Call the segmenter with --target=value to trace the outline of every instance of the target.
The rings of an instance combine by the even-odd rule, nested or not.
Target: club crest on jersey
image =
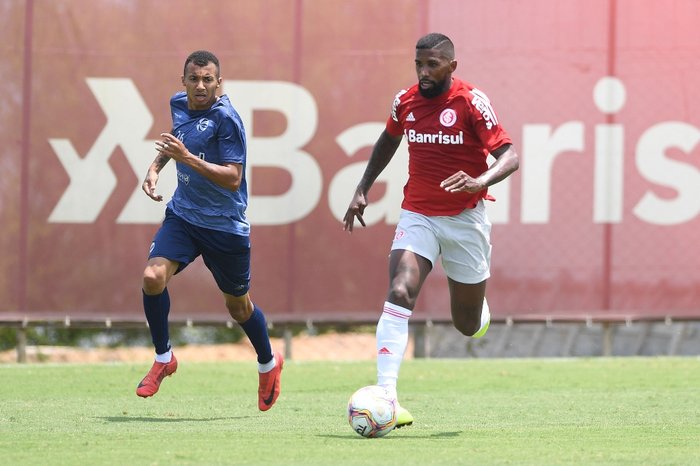
[[[196,126],[197,130],[200,132],[204,132],[209,126],[211,121],[209,119],[205,118],[201,118],[198,122]]]
[[[471,102],[482,115],[484,119],[487,129],[491,129],[498,124],[496,116],[489,99],[483,92],[475,88],[470,91],[473,97]]]
[[[439,117],[440,122],[443,126],[447,127],[451,127],[456,123],[457,119],[457,113],[453,109],[449,108],[442,111]]]

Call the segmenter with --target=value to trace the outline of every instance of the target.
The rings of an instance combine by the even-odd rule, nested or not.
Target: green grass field
[[[416,423],[379,439],[363,439],[352,431],[345,416],[347,399],[356,388],[374,383],[374,362],[287,362],[283,374],[283,392],[276,406],[267,413],[258,412],[256,398],[257,378],[254,363],[180,363],[178,373],[165,380],[158,395],[146,400],[135,397],[134,387],[149,367],[145,365],[0,365],[0,464],[111,465],[171,464],[312,465],[551,465],[593,464],[668,465],[700,464],[700,358],[604,358],[586,359],[412,360],[403,363],[400,384],[401,403],[415,415]]]

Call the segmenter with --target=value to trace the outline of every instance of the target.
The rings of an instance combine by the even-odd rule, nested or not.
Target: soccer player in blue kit
[[[265,412],[275,404],[280,392],[281,373],[284,361],[281,354],[272,350],[264,314],[251,300],[249,293],[250,279],[250,225],[246,218],[247,188],[245,173],[246,155],[246,140],[244,128],[239,116],[226,95],[216,96],[222,82],[218,58],[208,51],[195,51],[186,58],[182,80],[185,90],[171,97],[172,132],[161,134],[162,140],[156,141],[157,156],[149,168],[141,189],[154,201],[162,201],[162,196],[155,193],[160,171],[171,158],[176,162],[178,185],[166,209],[165,217],[150,246],[149,258],[143,274],[143,304],[156,354],[152,368],[138,385],[136,392],[139,397],[148,397],[157,393],[162,379],[175,373],[178,365],[169,341],[168,318],[170,302],[167,286],[172,277],[201,255],[223,294],[226,306],[232,318],[241,325],[257,353],[259,378],[258,408]]]

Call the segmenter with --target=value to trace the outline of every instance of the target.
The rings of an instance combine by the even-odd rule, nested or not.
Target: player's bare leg
[[[411,315],[422,284],[432,268],[430,261],[412,252],[405,250],[392,250],[389,263],[390,285],[383,311],[377,326],[377,360],[378,384],[384,386],[396,397],[397,393],[396,389],[399,370],[408,341],[408,321]],[[397,428],[413,424],[413,416],[404,408],[399,405],[397,397]]]
[[[490,323],[490,312],[485,299],[486,285],[487,281],[485,280],[479,283],[471,284],[460,283],[451,279],[448,277],[451,305],[451,312],[453,323],[456,329],[466,336],[478,338],[484,335]]]

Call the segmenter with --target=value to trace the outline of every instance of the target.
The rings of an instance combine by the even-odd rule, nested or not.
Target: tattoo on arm
[[[170,157],[165,156],[161,154],[159,154],[154,161],[155,166],[157,171],[160,172],[160,171],[167,163],[170,159]]]

